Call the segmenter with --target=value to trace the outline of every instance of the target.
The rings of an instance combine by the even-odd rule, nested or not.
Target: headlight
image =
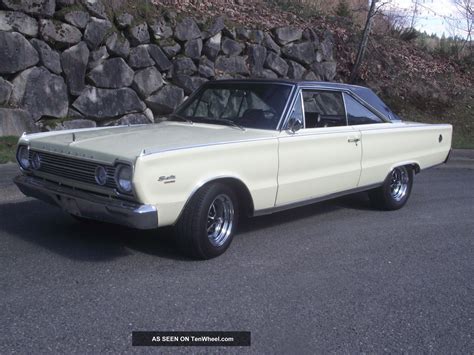
[[[118,187],[121,192],[130,193],[132,190],[132,177],[133,173],[131,167],[127,165],[118,165],[115,177],[116,183]]]
[[[34,152],[32,156],[31,163],[31,167],[36,170],[40,169],[41,165],[41,159],[40,155],[36,152]]]
[[[107,173],[106,169],[102,166],[97,166],[95,170],[95,179],[96,183],[102,186],[106,184],[107,180]]]
[[[29,151],[28,147],[24,145],[22,145],[18,148],[17,153],[17,160],[22,169],[28,170],[30,168]]]

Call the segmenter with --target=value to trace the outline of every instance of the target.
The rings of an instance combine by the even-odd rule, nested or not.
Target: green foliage
[[[452,104],[444,104],[430,100],[428,96],[423,100],[419,98],[412,99],[391,93],[382,95],[382,99],[401,117],[405,120],[419,122],[436,124],[441,123],[443,124],[448,123],[453,125],[453,139],[452,144],[453,148],[474,149],[474,125],[472,125],[472,114],[474,107],[472,101],[472,97],[474,97],[474,89],[470,88],[465,88],[455,95],[449,93],[449,100]],[[447,88],[451,87],[453,79],[451,75],[447,74],[439,79],[445,82]],[[419,86],[426,87],[423,83]],[[449,89],[445,89],[447,93]]]
[[[335,14],[340,17],[352,18],[352,11],[348,3],[347,4],[347,0],[339,0],[339,2],[335,9]]]
[[[437,55],[453,61],[471,70],[474,68],[474,47],[473,43],[466,43],[464,39],[458,36],[451,36],[447,37],[444,34],[440,37],[434,33],[430,34],[426,32],[420,32],[415,29],[405,28],[392,28],[390,33],[393,37],[398,38],[404,41],[414,43],[419,48],[431,54]]]
[[[418,31],[414,28],[393,28],[391,31],[392,36],[400,39],[407,42],[411,42],[420,37],[420,32]]]
[[[402,31],[401,31],[400,35],[400,39],[407,42],[411,42],[418,38],[419,34],[419,33],[416,29],[412,28],[410,28]]]
[[[0,164],[3,164],[9,162],[13,162],[15,161],[15,157],[16,147],[18,141],[18,137],[12,136],[7,136],[3,137],[0,137]]]

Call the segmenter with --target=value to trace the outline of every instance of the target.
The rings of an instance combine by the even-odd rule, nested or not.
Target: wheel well
[[[247,216],[251,216],[254,210],[254,206],[252,197],[246,185],[241,181],[235,178],[220,178],[207,182],[204,186],[210,184],[219,182],[224,184],[230,187],[235,193],[237,195],[241,213]]]
[[[417,174],[421,171],[421,170],[420,166],[416,163],[411,163],[413,164],[408,164],[408,166],[410,166],[416,175]]]

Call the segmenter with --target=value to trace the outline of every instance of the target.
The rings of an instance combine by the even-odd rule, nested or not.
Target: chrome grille
[[[73,180],[98,186],[95,180],[95,170],[97,166],[101,165],[107,170],[107,183],[103,186],[115,189],[117,186],[114,178],[116,170],[114,166],[109,166],[77,158],[39,151],[30,150],[30,159],[32,159],[33,152],[39,154],[41,161],[41,166],[37,171]]]

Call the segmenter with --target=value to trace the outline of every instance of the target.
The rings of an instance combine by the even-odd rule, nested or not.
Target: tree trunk
[[[364,57],[367,46],[368,41],[372,27],[376,11],[376,4],[379,0],[372,0],[371,3],[368,14],[361,41],[360,42],[356,59],[351,72],[349,82],[353,83],[358,75],[359,69]]]

